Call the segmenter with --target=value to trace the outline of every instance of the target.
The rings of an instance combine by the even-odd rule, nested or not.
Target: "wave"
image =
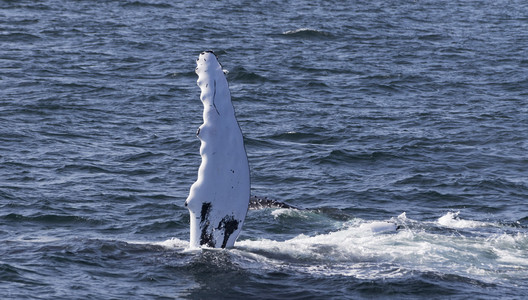
[[[257,83],[269,81],[267,78],[254,72],[252,72],[242,67],[239,66],[230,71],[227,71],[227,77],[229,81],[241,82],[246,83]]]
[[[424,231],[401,230],[392,234],[383,234],[370,229],[371,225],[377,226],[378,221],[356,221],[356,223],[334,232],[312,236],[302,235],[282,242],[268,239],[253,241],[247,240],[238,242],[235,250],[246,256],[249,252],[254,258],[256,263],[262,263],[268,267],[272,265],[282,268],[293,268],[299,271],[329,275],[353,276],[357,278],[372,279],[391,277],[403,277],[409,269],[424,272],[431,270],[442,273],[471,278],[488,282],[500,280],[495,268],[508,266],[508,276],[527,276],[528,258],[521,252],[528,250],[528,237],[525,233],[492,235],[485,237],[466,237],[458,235],[449,235],[437,234]],[[394,269],[401,270],[393,273]]]
[[[194,79],[196,77],[196,73],[193,71],[183,70],[179,70],[171,73],[166,74],[165,77],[165,78],[169,78],[169,79],[182,77],[183,78],[190,78]],[[170,89],[178,90],[183,89],[180,87],[173,87]]]
[[[188,251],[191,249],[188,249],[189,245],[189,241],[182,240],[174,237],[164,241],[155,242],[143,241],[138,241],[132,240],[126,241],[126,243],[138,245],[149,245],[160,246],[167,249],[184,251]]]
[[[334,35],[330,33],[325,31],[308,28],[298,28],[300,29],[290,30],[286,31],[282,33],[283,36],[288,37],[296,38],[309,39],[334,38]]]
[[[338,150],[333,150],[325,157],[321,158],[320,163],[325,164],[330,164],[339,165],[348,163],[359,162],[374,162],[382,160],[392,159],[396,159],[399,157],[394,154],[390,152],[379,151],[367,152],[360,152],[340,149]]]
[[[516,222],[519,226],[524,226],[522,227],[528,228],[528,216],[527,216],[523,218],[522,218]]]
[[[118,156],[117,161],[124,162],[149,162],[154,159],[157,158],[166,156],[162,153],[156,153],[149,151],[145,151],[143,152],[137,153],[125,154]]]
[[[130,2],[127,2],[121,5],[124,7],[141,8],[149,7],[156,8],[170,8],[174,7],[170,4],[166,3],[160,3],[149,1],[134,1]]]
[[[34,222],[48,224],[62,224],[60,225],[69,224],[75,225],[88,224],[94,225],[103,224],[104,222],[100,220],[84,217],[72,215],[45,214],[38,214],[27,216],[15,213],[11,213],[0,217],[0,221],[2,219],[7,221],[26,222]]]
[[[528,191],[528,187],[524,181],[520,180],[509,180],[505,178],[494,178],[492,179],[481,180],[480,182],[476,183],[476,187],[483,190],[493,190],[501,192],[517,193],[522,194],[526,194]]]
[[[3,41],[12,42],[31,42],[42,39],[39,36],[31,34],[25,33],[11,33],[7,34],[1,34],[0,37]]]
[[[293,131],[288,131],[290,132],[278,133],[265,137],[274,140],[292,142],[304,144],[330,144],[338,141],[338,138],[334,136],[325,135],[314,133],[301,132]]]
[[[271,238],[249,239],[241,239],[235,244],[235,248],[227,250],[233,260],[244,269],[264,269],[271,272],[288,270],[320,276],[351,276],[355,278],[371,280],[393,278],[404,278],[412,273],[436,274],[443,277],[450,276],[476,282],[485,285],[501,281],[505,278],[519,278],[528,276],[528,257],[524,254],[528,249],[528,233],[523,231],[511,232],[492,232],[476,235],[459,233],[455,234],[449,230],[442,230],[446,225],[450,228],[465,228],[471,230],[498,225],[477,221],[460,219],[457,213],[448,213],[439,218],[438,222],[426,222],[408,219],[405,212],[397,217],[386,220],[364,220],[355,218],[342,223],[340,228],[330,232],[311,235],[299,234],[289,239],[279,240]],[[189,249],[186,241],[177,238],[151,244],[191,255],[205,251],[216,251],[207,249]],[[315,212],[286,209],[268,210],[275,219],[279,218],[310,219]]]
[[[204,274],[211,270],[222,271],[229,270],[251,274],[262,274],[263,269],[267,274],[283,273],[290,274],[307,274],[320,278],[351,278],[355,280],[400,280],[426,278],[439,278],[452,284],[459,281],[486,286],[508,281],[512,278],[526,278],[528,274],[528,233],[522,228],[510,233],[503,232],[474,235],[462,233],[454,234],[439,222],[433,222],[412,220],[404,213],[387,220],[366,220],[355,218],[340,222],[329,218],[325,221],[339,224],[333,231],[307,234],[300,234],[284,240],[271,236],[259,238],[243,236],[232,249],[190,249],[188,240],[176,237],[159,241],[116,239],[60,239],[45,236],[8,241],[14,246],[25,243],[39,244],[34,251],[45,253],[47,260],[69,262],[91,266],[108,267],[108,259],[121,263],[127,261],[155,259],[157,264],[164,262],[177,270],[187,272],[197,266],[204,267]],[[301,220],[324,222],[325,216],[317,211],[282,209],[260,211],[273,218],[280,226],[290,226],[292,221],[296,223]],[[448,213],[441,217],[470,230],[481,230],[490,224],[476,221],[459,219],[457,213]],[[169,225],[172,229],[174,224],[165,223],[161,226]],[[10,271],[10,266],[4,265],[4,269]],[[62,249],[67,249],[66,256]]]

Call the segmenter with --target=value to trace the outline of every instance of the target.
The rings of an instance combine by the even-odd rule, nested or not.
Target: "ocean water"
[[[512,0],[484,1],[222,1],[210,2],[150,0],[96,1],[1,1],[0,6],[0,299],[208,299],[231,298],[275,299],[440,298],[528,298],[528,2]],[[251,170],[252,194],[282,201],[303,209],[252,209],[234,249],[189,251],[189,215],[184,203],[200,163],[199,141],[194,134],[201,122],[202,109],[194,69],[199,52],[214,49],[226,71],[237,116],[243,132]],[[387,221],[398,225],[398,230],[383,230]]]

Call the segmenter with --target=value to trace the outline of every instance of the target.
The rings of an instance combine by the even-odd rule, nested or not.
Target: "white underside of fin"
[[[190,212],[190,244],[191,248],[206,246],[214,248],[221,248],[232,247],[241,230],[248,209],[250,194],[250,180],[249,167],[241,130],[235,116],[227,81],[222,68],[213,52],[202,52],[197,60],[196,72],[198,76],[197,84],[202,89],[200,98],[204,106],[203,117],[204,122],[197,131],[197,135],[201,142],[200,152],[202,160],[198,172],[198,180],[191,186],[189,195],[186,201],[186,205]]]

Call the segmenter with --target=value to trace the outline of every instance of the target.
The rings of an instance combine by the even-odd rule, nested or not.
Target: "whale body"
[[[234,110],[226,77],[216,56],[212,51],[201,52],[197,61],[196,73],[198,77],[197,83],[201,90],[200,98],[204,106],[203,115],[203,123],[198,129],[196,134],[201,142],[200,152],[201,161],[196,182],[191,186],[189,195],[185,202],[190,214],[190,247],[228,248],[233,246],[241,230],[248,210],[250,195],[250,172],[241,130],[236,119]]]

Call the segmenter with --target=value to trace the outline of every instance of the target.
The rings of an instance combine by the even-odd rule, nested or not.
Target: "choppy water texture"
[[[0,298],[5,299],[242,298],[467,298],[522,298],[528,295],[528,7],[525,1],[230,1],[199,3],[192,1],[0,1]],[[199,52],[213,48],[228,73],[233,100],[244,135],[251,168],[253,194],[283,201],[306,210],[270,209],[251,211],[234,250],[187,251],[189,214],[183,205],[200,163],[199,142],[194,133],[201,122],[201,106],[194,68]],[[398,224],[397,232],[376,231],[384,220]]]

